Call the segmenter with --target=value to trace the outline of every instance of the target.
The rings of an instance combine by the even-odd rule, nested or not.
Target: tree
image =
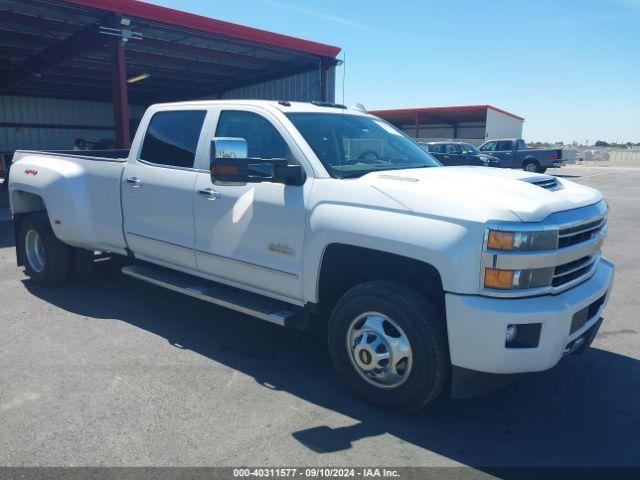
[[[595,146],[600,147],[607,147],[609,146],[609,142],[599,140],[595,142]]]

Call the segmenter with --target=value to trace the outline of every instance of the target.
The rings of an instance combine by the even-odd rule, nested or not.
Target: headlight
[[[487,241],[487,249],[492,250],[521,251],[535,251],[556,249],[558,245],[558,230],[540,231],[524,231],[516,232],[493,230],[489,230]]]
[[[512,270],[508,270],[489,268],[485,268],[484,281],[484,287],[505,290],[516,289],[524,289],[548,286],[553,278],[554,267],[547,268]]]

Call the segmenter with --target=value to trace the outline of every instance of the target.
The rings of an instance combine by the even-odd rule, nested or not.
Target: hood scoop
[[[548,176],[541,176],[530,178],[525,178],[521,180],[532,184],[547,190],[554,191],[559,190],[563,188],[562,184],[558,181],[555,177],[546,175]]]

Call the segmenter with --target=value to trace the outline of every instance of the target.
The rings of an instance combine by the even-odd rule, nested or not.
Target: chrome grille
[[[596,220],[576,226],[565,228],[559,230],[559,237],[558,248],[562,248],[577,244],[590,239],[593,235],[598,232],[606,226],[606,218],[603,217]]]
[[[560,293],[576,286],[589,279],[596,271],[601,261],[601,248],[607,228],[606,203],[602,200],[596,204],[553,214],[539,224],[525,225],[512,222],[496,222],[487,224],[487,231],[501,231],[514,232],[525,230],[534,231],[552,231],[558,236],[555,248],[525,251],[492,250],[487,248],[488,234],[485,234],[485,240],[480,279],[481,292],[489,296],[498,297],[518,297]],[[485,287],[484,278],[487,268],[526,272],[546,271],[548,284],[527,288],[501,289]]]
[[[599,253],[595,253],[595,254],[578,259],[555,267],[552,282],[552,287],[559,287],[580,278],[589,273],[599,258]]]

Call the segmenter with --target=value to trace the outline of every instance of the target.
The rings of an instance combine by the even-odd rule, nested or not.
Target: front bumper
[[[526,298],[491,298],[482,296],[447,293],[445,298],[450,355],[454,370],[461,369],[491,374],[516,374],[548,370],[556,365],[563,355],[571,351],[577,339],[583,336],[599,322],[604,307],[608,300],[614,275],[614,265],[602,257],[593,276],[581,284],[560,294]],[[506,328],[511,324],[541,324],[538,347],[524,348],[506,348],[505,343]],[[571,332],[573,315],[604,297],[604,301],[581,327]]]

